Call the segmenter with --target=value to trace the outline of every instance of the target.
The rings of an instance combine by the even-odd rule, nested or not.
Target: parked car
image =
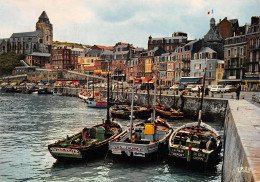
[[[232,92],[235,92],[236,91],[236,87],[232,85],[226,85],[225,88],[225,92],[230,92],[228,93]]]
[[[199,92],[197,91],[203,87],[200,85],[196,85],[195,87],[191,88],[191,91],[194,92]]]
[[[192,88],[196,86],[194,85],[186,85],[188,86],[184,89],[187,91],[191,91]]]
[[[212,85],[211,89],[209,90],[212,92],[219,92],[217,93],[225,92],[225,87],[224,89],[223,85]]]
[[[161,85],[157,87],[157,89],[166,90],[170,89],[169,88],[169,87],[165,85]]]
[[[178,90],[179,89],[178,85],[174,85],[170,87],[170,90]]]

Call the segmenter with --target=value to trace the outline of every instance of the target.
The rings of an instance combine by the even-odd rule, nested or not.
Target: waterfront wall
[[[203,102],[202,116],[202,120],[204,121],[211,122],[220,122],[218,121],[224,122],[226,111],[227,104],[227,100],[223,99],[213,98],[208,98],[206,97]],[[200,104],[200,100],[198,97],[186,96],[184,98],[184,105],[183,109],[186,118],[195,119],[199,118],[198,117],[198,111]],[[157,94],[157,102],[171,106],[172,106],[176,109],[180,109],[182,104],[182,102],[179,95],[177,96],[165,94],[162,94],[161,97]],[[136,94],[135,99],[136,103],[142,105],[147,105],[147,100],[148,98],[147,94],[143,94],[139,93],[140,94]],[[154,98],[151,94],[149,101],[149,103],[152,103]],[[128,95],[128,98],[131,98],[131,95]]]
[[[226,111],[227,105],[227,101],[226,99],[214,98],[210,98],[206,97],[203,102],[202,116],[202,120],[204,121],[211,122],[224,122],[225,118]],[[184,105],[183,110],[185,114],[185,118],[196,119],[198,118],[198,109],[200,105],[200,100],[198,97],[186,96],[184,98]],[[172,106],[176,109],[180,109],[182,105],[182,102],[179,95],[174,96],[171,92],[164,92],[164,94],[158,95],[156,100],[162,104],[166,104],[167,105]],[[144,106],[148,106],[148,99],[149,99],[150,106],[153,102],[154,97],[152,96],[153,92],[151,92],[149,97],[145,90],[141,92],[135,93],[134,104],[136,104]],[[113,92],[113,98],[126,99],[130,104],[131,101],[131,92],[129,91],[130,92],[124,91],[126,92]],[[66,87],[62,90],[64,95],[73,96],[78,96],[78,93],[83,89],[77,88],[72,88]],[[106,96],[106,91],[102,91],[102,95]]]
[[[229,100],[227,110],[227,114],[225,122],[225,138],[223,172],[223,181],[260,181],[260,117],[260,108],[252,104],[245,100]]]

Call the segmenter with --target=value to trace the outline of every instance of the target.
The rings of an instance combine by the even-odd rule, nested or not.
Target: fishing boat
[[[101,100],[93,98],[88,98],[86,102],[88,107],[97,108],[107,108],[108,104],[108,102],[104,100]]]
[[[89,128],[83,128],[83,130],[71,136],[68,136],[64,139],[56,142],[52,144],[48,145],[48,149],[52,156],[57,159],[60,160],[64,160],[87,159],[91,158],[96,155],[100,153],[101,154],[105,151],[107,151],[108,143],[111,139],[115,138],[122,130],[122,126],[119,124],[113,121],[112,121],[108,123],[107,122],[102,124],[96,125]]]
[[[91,98],[91,94],[86,91],[81,91],[81,93],[80,91],[78,96],[82,101],[86,102],[86,101],[90,96]]]
[[[176,129],[170,137],[169,142],[169,154],[171,157],[184,159],[189,162],[196,161],[200,161],[206,163],[213,160],[217,156],[220,151],[221,147],[221,142],[219,133],[215,129],[208,125],[202,122],[198,123],[194,121],[193,123],[189,123],[182,126]]]
[[[108,104],[108,99],[110,98],[104,99],[102,99],[101,96],[100,92],[95,92],[94,84],[93,84],[92,85],[92,93],[91,95],[86,101],[88,107],[97,108],[107,108]],[[94,79],[93,78],[93,83],[94,83]],[[98,97],[98,98],[96,97],[97,95]],[[107,85],[109,85],[108,83]],[[109,92],[108,90],[107,92]],[[97,93],[99,94],[96,94]]]
[[[108,146],[108,142],[115,138],[119,134],[122,132],[122,126],[118,123],[110,119],[109,112],[109,106],[107,109],[107,117],[105,121],[100,124],[88,128],[84,128],[79,132],[71,136],[68,136],[64,139],[56,142],[52,144],[48,145],[48,149],[53,157],[59,160],[78,160],[76,159],[84,160],[91,159],[107,152]],[[107,94],[109,98],[109,90]],[[108,79],[109,81],[109,74]],[[109,88],[109,83],[108,86]],[[109,103],[109,99],[108,100]]]
[[[53,91],[53,96],[62,96],[63,95],[61,91]]]
[[[109,150],[115,155],[125,155],[129,157],[131,156],[136,157],[147,157],[152,155],[157,154],[158,151],[165,149],[166,144],[169,137],[172,132],[172,129],[170,125],[164,120],[160,118],[156,118],[152,123],[151,120],[149,120],[136,124],[131,133],[131,129],[129,129],[125,131],[121,134],[116,137],[111,141],[109,143]]]
[[[174,131],[170,137],[169,142],[169,156],[176,159],[183,159],[189,162],[198,162],[207,163],[215,160],[220,151],[221,147],[221,142],[219,133],[212,127],[210,125],[203,123],[201,117],[202,113],[203,97],[204,93],[205,83],[206,67],[203,78],[202,93],[200,103],[199,113],[198,117],[198,121],[194,122],[188,123],[178,128]],[[207,58],[206,61],[207,63]]]
[[[47,94],[47,87],[46,87],[42,84],[38,84],[38,94]]]
[[[113,118],[117,118],[128,119],[130,116],[131,110],[130,110],[128,105],[115,105],[111,107],[110,110],[111,115]]]
[[[60,87],[54,87],[53,92],[52,91],[53,96],[62,96],[63,95],[62,92],[62,88]]]
[[[111,116],[115,118],[119,118],[128,119],[130,117],[131,111],[131,107],[127,105],[115,105],[110,109],[111,111]],[[143,119],[147,119],[151,116],[151,112],[152,110],[145,107],[137,106],[133,106],[133,115],[136,120],[136,118]]]
[[[156,97],[154,97],[153,116],[144,122],[140,122],[133,126],[133,112],[134,90],[134,80],[133,82],[132,95],[131,106],[131,110],[130,125],[129,129],[125,131],[121,134],[116,137],[111,141],[109,143],[109,149],[113,155],[123,155],[129,157],[142,157],[146,158],[153,155],[166,148],[167,148],[167,142],[169,137],[173,131],[170,125],[164,120],[159,117],[155,118],[155,103]],[[156,86],[155,88],[155,94],[156,92]],[[155,79],[156,81],[156,76]]]
[[[164,105],[157,105],[156,107],[156,111],[157,115],[161,116],[163,118],[175,119],[179,119],[184,118],[184,113],[178,110],[176,110],[170,107],[168,107]]]

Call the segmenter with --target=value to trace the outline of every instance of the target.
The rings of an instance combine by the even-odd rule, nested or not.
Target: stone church
[[[38,20],[36,24],[36,30],[31,32],[29,32],[13,33],[10,38],[2,39],[0,39],[0,53],[3,52],[14,52],[17,54],[23,54],[27,55],[31,54],[35,52],[42,53],[51,53],[51,49],[53,40],[53,27],[49,20],[49,19],[45,11],[43,11]]]

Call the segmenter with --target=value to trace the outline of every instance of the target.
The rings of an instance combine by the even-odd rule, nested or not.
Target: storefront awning
[[[142,79],[137,79],[136,78],[135,83],[139,83],[141,80]]]
[[[221,79],[223,80],[218,80],[218,82],[241,82],[243,80],[241,79]]]
[[[198,83],[202,78],[201,77],[197,78],[193,78],[187,77],[186,78],[182,78],[178,81],[181,83],[181,82],[184,83]]]
[[[62,81],[62,83],[66,83],[68,81]]]
[[[150,83],[154,83],[155,81],[155,79],[153,79],[148,82]]]
[[[73,81],[70,83],[79,83],[79,81]]]
[[[149,79],[147,78],[146,78],[142,80],[142,83],[148,83]]]
[[[246,77],[241,80],[244,82],[260,82],[260,77]]]
[[[102,70],[95,70],[94,73],[97,74],[101,74]]]

